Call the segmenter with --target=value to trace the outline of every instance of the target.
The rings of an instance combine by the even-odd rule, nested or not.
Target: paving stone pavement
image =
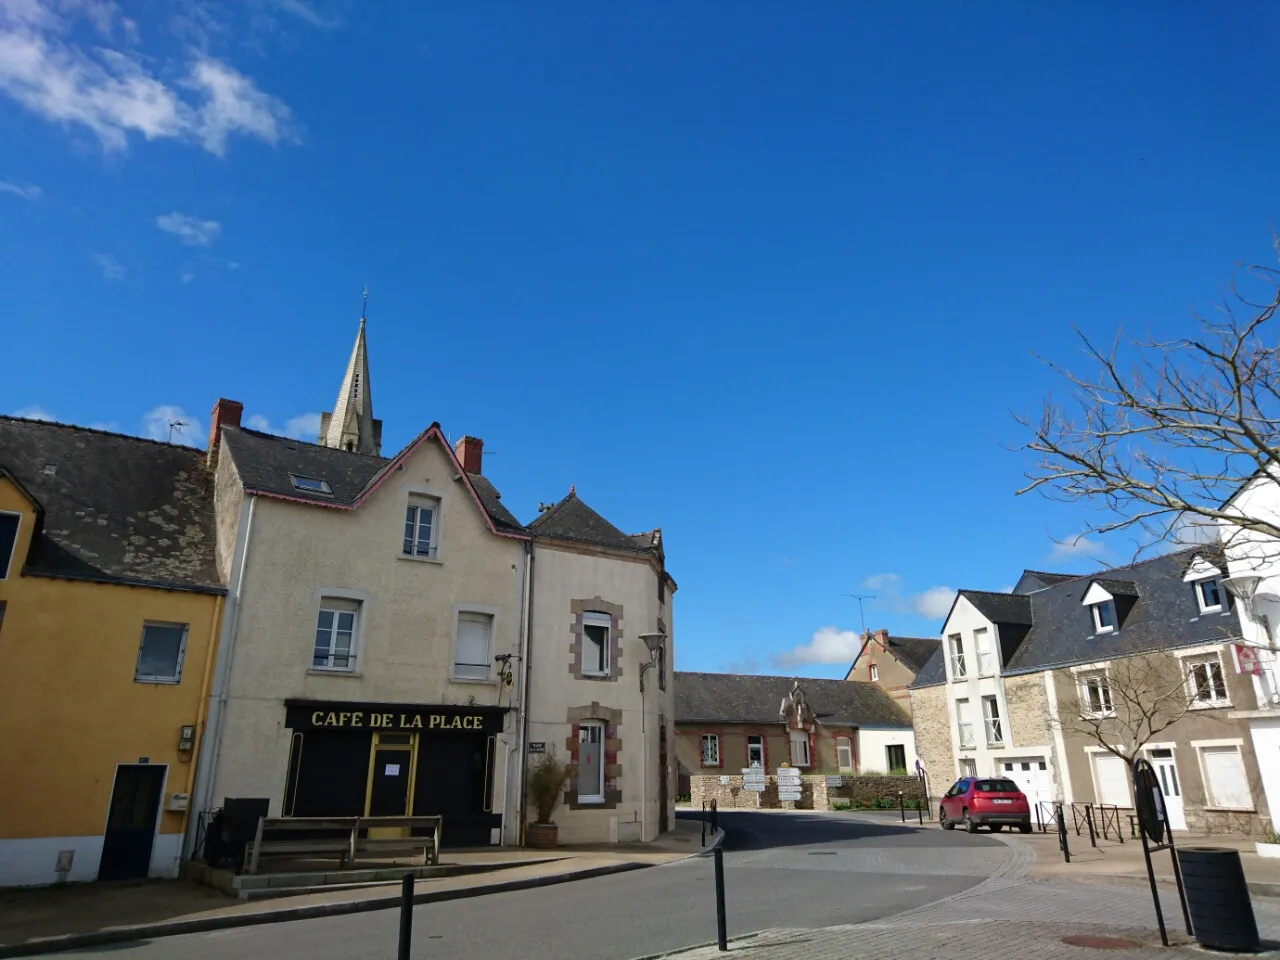
[[[810,929],[780,928],[765,930],[730,941],[730,953],[775,960],[964,960],[968,958],[1015,957],[1019,960],[1064,960],[1174,958],[1212,956],[1187,937],[1176,893],[1162,893],[1162,904],[1173,947],[1161,946],[1149,889],[1027,879],[1036,859],[1033,849],[1026,844],[1007,837],[1010,854],[985,881],[960,894],[873,922]],[[1253,902],[1260,935],[1276,949],[1252,956],[1280,960],[1280,901],[1254,897]],[[1130,941],[1133,945],[1121,950],[1069,945],[1062,938],[1081,935],[1112,937]],[[666,955],[673,960],[711,960],[722,955],[712,945]]]

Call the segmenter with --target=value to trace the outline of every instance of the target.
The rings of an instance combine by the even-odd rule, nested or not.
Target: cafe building
[[[219,563],[228,583],[227,605],[213,677],[206,740],[192,796],[193,810],[204,821],[230,799],[266,799],[270,816],[368,816],[443,815],[445,847],[519,842],[518,724],[529,537],[483,473],[481,440],[463,436],[454,447],[434,423],[392,457],[381,456],[381,421],[373,419],[363,320],[333,410],[324,416],[317,444],[271,435],[241,426],[241,404],[219,399],[211,418],[207,466],[214,479]],[[199,825],[188,834],[187,855],[197,852]]]

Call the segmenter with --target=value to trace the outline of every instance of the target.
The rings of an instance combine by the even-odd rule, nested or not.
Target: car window
[[[1014,781],[1007,779],[990,779],[978,781],[975,785],[975,791],[980,792],[1019,792],[1019,789]]]
[[[967,780],[961,779],[954,784],[948,792],[946,796],[957,796],[964,793],[967,785]]]

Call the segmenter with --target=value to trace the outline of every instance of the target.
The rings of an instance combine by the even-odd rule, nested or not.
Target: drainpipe
[[[523,672],[523,690],[521,700],[521,713],[518,719],[518,726],[520,738],[518,772],[519,780],[518,845],[524,846],[526,838],[527,802],[528,727],[529,723],[531,686],[530,680],[534,598],[534,565],[535,559],[534,542],[531,537],[526,544],[526,559],[525,612],[521,656]]]
[[[192,800],[194,816],[189,818],[185,847],[187,858],[196,856],[195,843],[199,813],[209,811],[220,751],[230,675],[243,593],[250,539],[257,497],[250,495],[249,504],[242,527],[237,536],[237,549],[239,561],[233,572],[233,587],[228,593],[216,664],[213,690],[205,732],[201,740]]]

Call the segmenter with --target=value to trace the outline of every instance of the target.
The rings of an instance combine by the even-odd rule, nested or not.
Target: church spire
[[[373,418],[366,339],[366,320],[363,307],[356,339],[342,381],[333,410],[322,415],[317,444],[365,454],[380,455],[382,421]],[[367,287],[364,297],[367,303]]]

